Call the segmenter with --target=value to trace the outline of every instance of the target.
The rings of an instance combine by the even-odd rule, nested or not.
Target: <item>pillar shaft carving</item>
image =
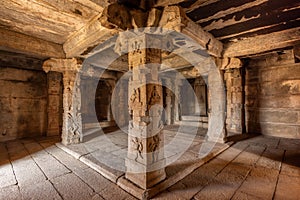
[[[175,83],[175,100],[174,104],[175,108],[174,107],[175,117],[175,121],[180,121],[181,119],[181,108],[180,110],[181,106],[181,87],[182,83],[181,83],[182,81],[178,78],[176,78]]]
[[[130,50],[128,56],[129,69],[132,71],[132,76],[129,82],[129,111],[132,116],[132,120],[129,122],[128,151],[128,156],[126,160],[126,166],[127,170],[126,174],[126,178],[144,189],[149,188],[166,178],[164,166],[165,161],[163,151],[164,140],[162,131],[163,125],[161,119],[163,104],[162,84],[158,76],[158,71],[160,67],[161,59],[161,49],[149,49],[145,48],[145,44],[150,41],[159,43],[161,39],[147,34],[143,34],[132,39],[128,39],[128,45]]]
[[[200,114],[201,116],[205,116],[207,113],[206,104],[207,106],[206,97],[206,92],[205,81],[201,78],[203,77],[197,77],[194,84],[194,90],[196,95],[196,99],[198,103],[198,106],[195,107],[195,112],[196,114]]]
[[[166,124],[168,125],[172,124],[172,95],[173,97],[172,88],[172,83],[170,79],[167,79],[166,82],[166,87],[167,85],[166,92]]]
[[[60,134],[61,108],[61,104],[62,104],[61,100],[62,86],[62,77],[60,73],[56,72],[51,72],[47,74],[48,90],[48,119],[47,132],[47,136],[51,136],[58,135]]]
[[[243,131],[243,89],[242,78],[241,69],[236,68],[234,69],[230,69],[225,71],[225,79],[227,91],[227,117],[226,122],[229,133],[237,133],[241,134]]]
[[[81,110],[81,101],[80,82],[79,71],[81,67],[81,63],[75,59],[50,59],[45,61],[43,65],[44,72],[54,71],[63,73],[63,116],[62,139],[62,144],[71,144],[78,143],[82,141],[82,122],[80,108]]]

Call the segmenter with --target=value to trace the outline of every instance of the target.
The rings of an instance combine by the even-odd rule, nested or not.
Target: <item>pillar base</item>
[[[125,161],[127,171],[125,175],[126,179],[127,179],[143,189],[147,189],[153,186],[162,181],[166,178],[165,167],[166,160],[165,159],[159,160],[160,161],[154,163],[147,166],[133,160],[127,158]]]

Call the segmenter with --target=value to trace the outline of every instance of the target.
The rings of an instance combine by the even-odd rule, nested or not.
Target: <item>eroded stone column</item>
[[[166,79],[166,87],[167,85],[166,92],[166,123],[167,125],[171,125],[172,123],[172,95],[173,97],[172,88],[172,84],[170,79]]]
[[[158,73],[161,62],[161,50],[146,48],[148,42],[155,43],[158,48],[161,43],[161,38],[158,36],[147,34],[142,34],[140,35],[128,40],[128,46],[129,50],[128,57],[129,68],[132,72],[132,76],[129,81],[129,111],[132,116],[132,119],[129,123],[128,150],[128,156],[126,160],[126,178],[143,189],[149,188],[163,180],[166,176],[164,167],[165,165],[165,160],[162,148],[164,145],[164,139],[162,131],[163,125],[161,118],[163,107],[163,97],[161,80],[159,80]]]
[[[227,92],[227,117],[226,122],[228,131],[232,133],[237,133],[241,134],[243,131],[243,89],[242,78],[241,69],[237,68],[233,69],[229,69],[225,71],[225,77]]]
[[[50,59],[45,61],[43,65],[43,69],[47,72],[52,71],[61,72],[63,75],[63,116],[62,139],[62,144],[71,144],[78,143],[82,141],[82,122],[80,108],[81,110],[81,101],[80,82],[79,71],[81,67],[81,63],[75,59]]]
[[[125,114],[123,113],[127,112],[127,109],[125,109],[126,104],[125,103],[126,99],[125,98],[125,85],[127,85],[127,83],[123,80],[121,80],[120,83],[121,90],[120,88],[118,96],[119,97],[118,114],[118,125],[122,127],[126,125],[126,121]],[[127,89],[126,92],[128,92]]]
[[[218,142],[222,143],[226,141],[227,137],[227,131],[225,123],[225,104],[226,106],[225,90],[223,82],[223,72],[220,70],[213,67],[209,70],[208,75],[208,87],[209,111],[208,115],[209,119],[208,132],[208,140],[211,141]],[[222,102],[219,101],[221,100]]]
[[[175,121],[177,121],[177,122],[181,120],[181,114],[180,110],[181,106],[181,89],[182,81],[178,78],[176,78],[175,83],[175,99],[174,103],[175,109],[174,107],[175,117]]]
[[[47,72],[48,92],[48,107],[47,112],[48,110],[48,117],[47,115],[48,120],[47,127],[47,136],[52,136],[61,134],[60,133],[60,127],[61,115],[60,117],[61,111],[61,104],[62,82],[62,77],[61,73],[57,72],[49,72],[48,74]]]
[[[112,95],[115,85],[115,80],[108,79],[107,81],[106,79],[106,82],[110,89],[109,94],[108,100],[109,104],[107,110],[107,120],[108,122],[112,122],[114,121],[114,117],[112,111],[111,105],[112,97],[111,99]]]
[[[205,81],[200,77],[195,79],[194,88],[198,104],[198,106],[195,106],[195,114],[200,114],[200,116],[206,116],[207,112],[206,107],[206,94]]]

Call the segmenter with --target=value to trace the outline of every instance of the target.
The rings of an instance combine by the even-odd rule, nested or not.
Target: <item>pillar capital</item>
[[[220,70],[224,70],[233,69],[241,68],[243,64],[241,60],[238,58],[234,58],[234,57],[232,58],[226,57],[224,58],[216,58],[216,63]]]
[[[58,59],[50,58],[43,63],[43,70],[47,73],[50,71],[54,71],[63,73],[66,72],[79,72],[82,66],[82,61],[78,59],[74,58],[68,59]]]

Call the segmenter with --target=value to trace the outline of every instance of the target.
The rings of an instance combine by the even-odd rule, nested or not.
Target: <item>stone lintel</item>
[[[43,70],[47,73],[50,71],[54,71],[63,73],[66,72],[70,71],[75,72],[79,72],[80,68],[81,70],[82,62],[78,59],[74,58],[68,59],[58,59],[52,58],[48,60],[46,60],[43,64]]]

